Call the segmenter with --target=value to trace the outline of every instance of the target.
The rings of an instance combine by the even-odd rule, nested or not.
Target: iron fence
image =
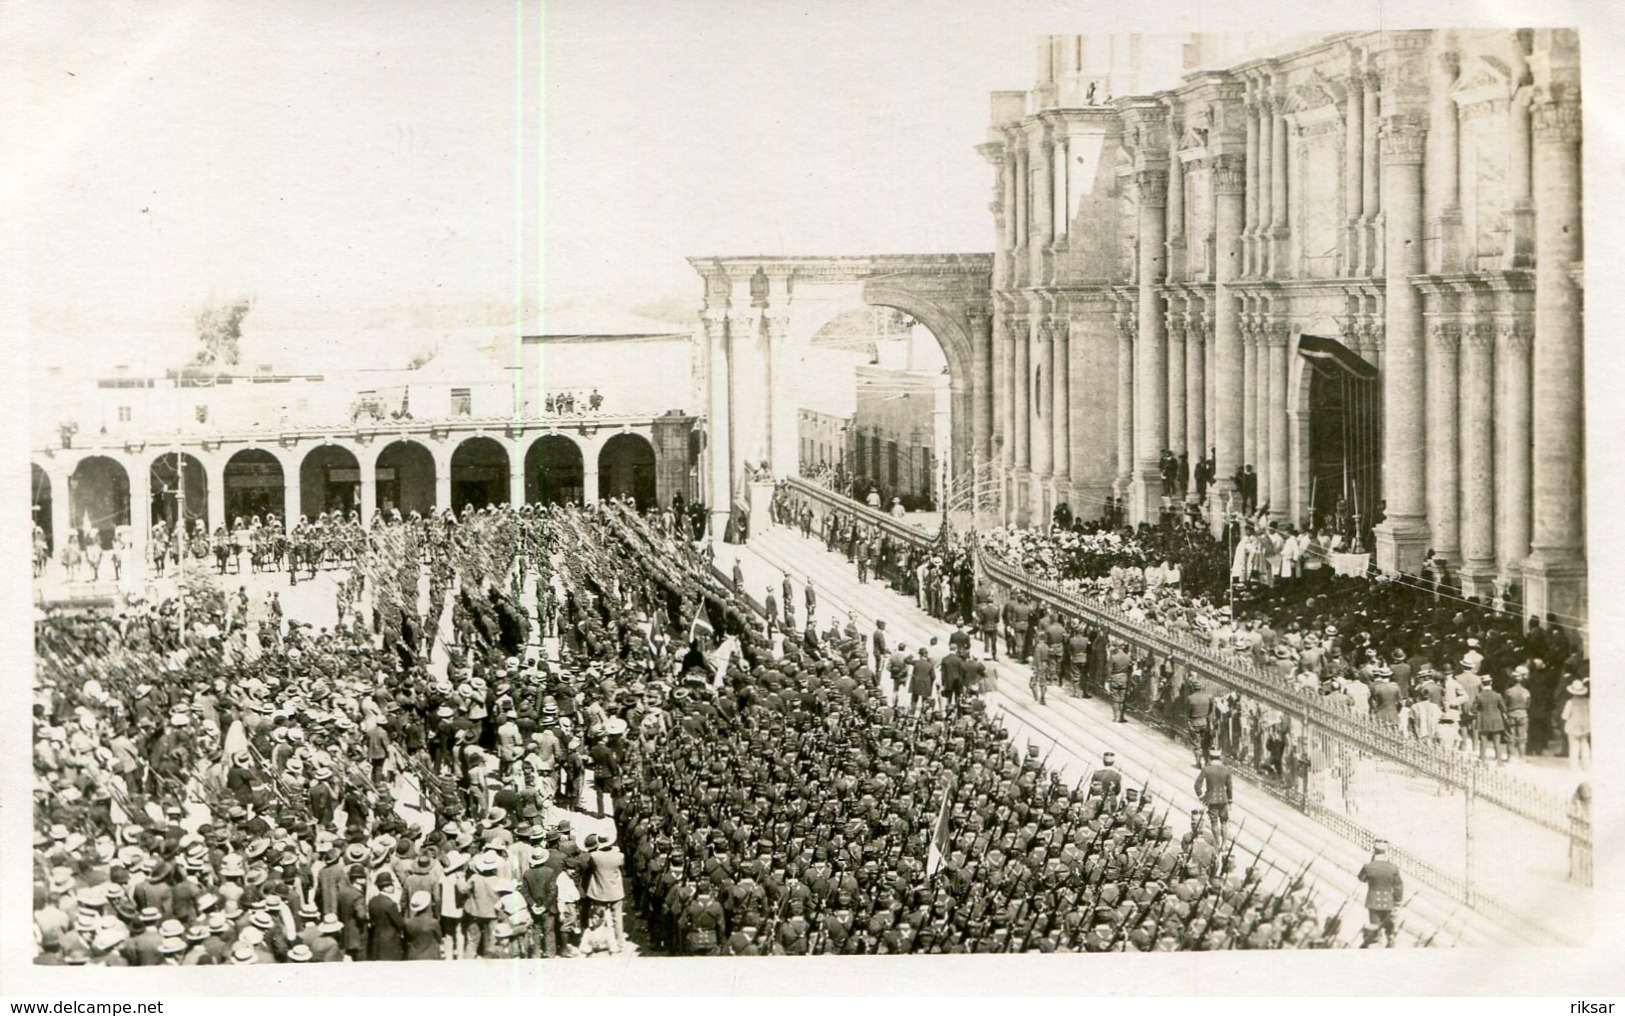
[[[1238,776],[1310,816],[1336,835],[1365,846],[1384,838],[1401,867],[1428,886],[1537,940],[1558,944],[1584,940],[1576,923],[1541,916],[1588,912],[1592,845],[1588,803],[1532,782],[1461,751],[1415,739],[1397,727],[1326,704],[1316,693],[1304,693],[1251,663],[1180,634],[1155,630],[1111,607],[1036,576],[991,554],[978,552],[977,566],[983,585],[1004,596],[1017,589],[1059,613],[1100,629],[1126,644],[1139,661],[1129,703],[1130,714],[1177,739],[1190,740],[1186,724],[1185,680],[1195,677],[1217,694],[1215,737]],[[846,513],[920,549],[939,546],[940,536],[917,530],[825,488],[792,479],[791,489],[811,502],[820,517],[831,510]]]

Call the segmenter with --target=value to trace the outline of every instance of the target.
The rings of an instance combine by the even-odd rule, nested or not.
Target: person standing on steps
[[[1216,745],[1208,750],[1208,762],[1200,771],[1194,785],[1194,792],[1206,808],[1210,824],[1222,843],[1228,821],[1229,808],[1233,798],[1233,776],[1222,762],[1221,751]]]
[[[1388,843],[1378,839],[1373,845],[1373,857],[1359,871],[1358,878],[1367,885],[1366,906],[1369,918],[1363,932],[1362,948],[1368,948],[1375,944],[1379,936],[1385,937],[1385,946],[1392,949],[1397,933],[1393,913],[1402,905],[1404,894],[1403,879],[1398,868],[1388,857]]]

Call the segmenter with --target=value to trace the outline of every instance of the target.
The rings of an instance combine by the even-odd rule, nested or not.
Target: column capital
[[[1461,328],[1461,341],[1470,350],[1476,353],[1486,353],[1493,350],[1496,337],[1496,330],[1490,322],[1472,322],[1464,324]]]
[[[1207,167],[1212,173],[1213,188],[1216,195],[1240,196],[1245,191],[1245,160],[1240,154],[1221,154],[1207,159]]]
[[[1536,100],[1531,108],[1533,129],[1536,140],[1564,143],[1578,142],[1581,138],[1581,106],[1577,88],[1566,86],[1553,86],[1550,95]]]
[[[1204,344],[1211,333],[1212,324],[1210,318],[1204,313],[1193,313],[1188,316],[1187,342],[1199,345]]]
[[[1063,343],[1069,341],[1070,335],[1070,320],[1063,316],[1051,317],[1050,325],[1052,340],[1058,343]]]
[[[1499,336],[1501,341],[1509,352],[1520,354],[1527,353],[1532,346],[1534,333],[1531,325],[1524,322],[1507,322],[1500,325]]]
[[[1187,315],[1182,312],[1169,310],[1166,316],[1166,332],[1170,340],[1184,341],[1188,330]]]
[[[1136,172],[1135,177],[1136,186],[1142,206],[1157,207],[1165,207],[1167,202],[1168,184],[1168,172],[1164,169],[1147,169]]]
[[[1265,324],[1260,330],[1260,344],[1264,346],[1284,348],[1289,342],[1291,331],[1290,323],[1282,319]]]
[[[1434,345],[1444,351],[1453,353],[1458,350],[1462,336],[1461,326],[1457,322],[1441,321],[1432,324],[1429,333]]]
[[[1378,320],[1367,322],[1362,331],[1367,347],[1374,352],[1380,352],[1385,346],[1385,322]]]
[[[1118,312],[1114,317],[1114,322],[1121,338],[1135,339],[1137,331],[1137,316],[1132,312]]]
[[[1381,124],[1381,148],[1384,162],[1397,165],[1413,164],[1420,165],[1425,159],[1428,122],[1424,114],[1417,112],[1399,112],[1384,117]]]

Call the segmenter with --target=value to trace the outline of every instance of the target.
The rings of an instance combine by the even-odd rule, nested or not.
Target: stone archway
[[[1304,332],[1296,338],[1296,352],[1289,376],[1289,438],[1291,519],[1300,526],[1332,525],[1341,506],[1350,527],[1358,517],[1360,529],[1367,529],[1382,495],[1380,370],[1336,338]]]
[[[795,380],[784,355],[840,312],[863,305],[892,307],[909,315],[934,334],[948,363],[952,423],[950,463],[954,476],[972,476],[991,461],[993,352],[990,326],[991,254],[845,256],[841,257],[748,257],[690,258],[690,262],[706,283],[701,337],[708,412],[708,498],[714,514],[726,513],[747,473],[766,462],[778,476],[794,473],[798,457],[797,406],[787,392]]]
[[[436,463],[432,452],[420,442],[402,438],[382,448],[375,461],[377,512],[397,510],[405,517],[415,512],[424,516],[432,514],[436,507]]]
[[[581,504],[585,499],[585,474],[583,453],[579,445],[569,437],[557,434],[547,434],[532,442],[526,453],[524,462],[526,503],[559,504]]]
[[[197,457],[185,452],[163,453],[153,460],[149,472],[151,512],[149,517],[153,523],[162,522],[172,530],[183,509],[188,532],[201,520],[208,529],[219,520],[209,519],[209,495],[210,481],[205,467]]]
[[[234,526],[239,518],[245,522],[256,516],[263,518],[269,515],[281,516],[285,509],[286,480],[281,462],[274,454],[263,449],[247,448],[234,453],[222,469],[221,481],[223,486],[225,514],[224,524]]]
[[[598,456],[599,499],[603,500],[631,496],[641,512],[655,504],[657,491],[656,480],[657,463],[654,447],[640,434],[625,433],[616,435],[606,441]]]
[[[483,436],[475,436],[462,441],[453,452],[450,463],[452,508],[460,514],[465,506],[471,506],[477,510],[493,504],[498,505],[506,504],[509,496],[508,472],[509,458],[506,449],[495,439]]]
[[[47,550],[54,554],[56,547],[56,537],[52,512],[54,507],[53,497],[54,493],[49,475],[38,463],[31,463],[31,476],[30,489],[31,511],[33,523],[43,532]]]
[[[334,444],[325,444],[312,449],[301,462],[299,472],[300,494],[300,512],[309,519],[329,511],[340,511],[346,515],[361,508],[362,471],[358,457],[346,447]]]
[[[69,529],[78,532],[88,532],[106,548],[111,548],[115,530],[118,526],[130,524],[131,515],[131,490],[128,472],[122,464],[108,456],[92,455],[80,460],[69,479]]]

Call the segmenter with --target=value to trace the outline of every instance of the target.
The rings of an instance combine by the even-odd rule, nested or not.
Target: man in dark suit
[[[375,883],[377,890],[367,905],[370,933],[369,959],[373,961],[402,961],[406,959],[406,924],[400,906],[394,897],[396,882],[392,872],[382,871],[376,875]]]
[[[339,888],[335,913],[343,926],[340,943],[344,953],[354,961],[360,961],[365,958],[367,939],[367,913],[364,888],[366,875],[365,868],[359,864],[352,864],[348,870],[348,882]]]
[[[1385,841],[1379,840],[1374,843],[1372,860],[1363,866],[1358,874],[1359,879],[1368,885],[1366,904],[1369,916],[1361,947],[1368,948],[1376,942],[1379,935],[1385,936],[1387,947],[1392,947],[1396,936],[1393,914],[1403,902],[1404,891],[1402,877],[1397,867],[1387,858],[1388,845]]]

